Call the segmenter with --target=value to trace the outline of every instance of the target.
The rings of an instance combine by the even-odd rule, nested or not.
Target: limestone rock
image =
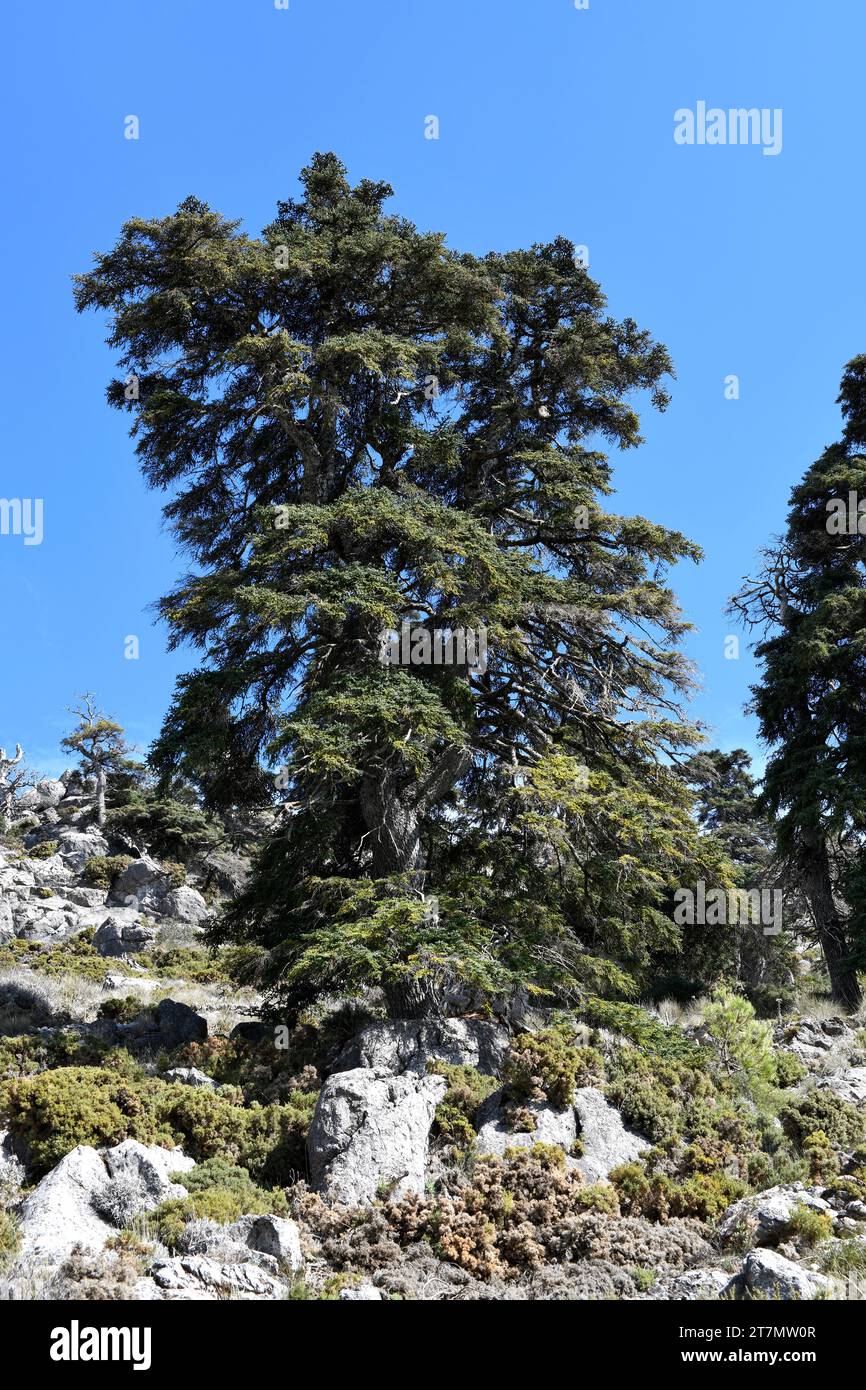
[[[832,1212],[830,1205],[821,1195],[821,1188],[807,1188],[802,1182],[785,1186],[777,1186],[741,1199],[727,1209],[718,1225],[718,1234],[723,1243],[738,1242],[744,1230],[755,1245],[765,1245],[783,1237],[797,1205],[804,1205],[818,1212]]]
[[[625,1127],[618,1110],[608,1102],[601,1092],[591,1086],[575,1090],[574,1106],[579,1128],[578,1136],[584,1151],[577,1161],[577,1166],[588,1183],[606,1180],[611,1170],[621,1164],[633,1161],[651,1147],[648,1141]]]
[[[312,1184],[328,1201],[354,1205],[370,1204],[384,1188],[397,1197],[424,1191],[428,1138],[436,1107],[448,1087],[442,1076],[418,1076],[409,1072],[397,1077],[372,1068],[360,1068],[329,1076],[319,1096],[308,1139]]]
[[[362,1030],[342,1052],[334,1067],[335,1072],[364,1067],[385,1070],[394,1075],[407,1071],[426,1075],[428,1062],[439,1061],[449,1064],[471,1066],[488,1075],[497,1075],[501,1069],[509,1043],[509,1033],[503,1026],[479,1020],[448,1018],[435,1020],[401,1020],[378,1022]]]
[[[832,1291],[833,1285],[830,1279],[802,1267],[773,1250],[760,1249],[751,1251],[746,1257],[740,1274],[746,1289],[767,1298],[789,1300],[798,1299],[809,1300]]]

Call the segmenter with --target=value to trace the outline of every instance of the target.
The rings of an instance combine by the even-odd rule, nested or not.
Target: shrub
[[[714,992],[710,1003],[705,1010],[704,1023],[715,1044],[722,1067],[730,1075],[738,1077],[746,1089],[752,1090],[757,1081],[768,1083],[776,1079],[777,1066],[772,1046],[770,1025],[757,1021],[752,1003],[721,985]]]
[[[168,877],[172,888],[178,888],[184,885],[187,880],[187,872],[184,865],[178,862],[164,861],[162,867],[163,873]]]
[[[48,1034],[27,1034],[16,1036],[0,1036],[0,1081],[34,1075],[47,1070],[76,1064],[85,1065],[101,1061],[109,1050],[109,1044],[102,1039],[63,1032]]]
[[[437,1062],[429,1064],[428,1069],[430,1073],[444,1076],[448,1082],[448,1089],[436,1109],[434,1134],[447,1143],[460,1147],[468,1147],[474,1143],[476,1133],[473,1121],[480,1105],[497,1087],[497,1080],[484,1075],[471,1066],[452,1065]]]
[[[802,1203],[797,1203],[787,1224],[785,1234],[788,1239],[793,1239],[801,1246],[812,1247],[830,1238],[833,1233],[833,1218],[829,1213],[817,1211]]]
[[[603,1000],[590,996],[581,1011],[589,1024],[620,1035],[636,1045],[643,1053],[665,1061],[678,1062],[700,1066],[705,1065],[705,1053],[676,1027],[667,1027],[643,1009],[635,1005]]]
[[[122,998],[113,997],[104,1001],[99,1007],[98,1014],[99,1019],[113,1020],[120,1022],[131,1022],[139,1016],[145,1007],[140,999],[134,995],[128,995]]]
[[[50,946],[37,942],[14,939],[0,945],[0,969],[12,969],[22,966],[46,975],[54,976],[70,974],[100,982],[104,979],[106,968],[105,960],[92,945],[94,930],[89,928],[75,936]],[[117,969],[124,970],[122,962],[117,962]]]
[[[248,1168],[254,1177],[269,1183],[293,1181],[305,1168],[305,1141],[316,1099],[315,1093],[292,1092],[283,1104],[240,1106],[222,1094],[146,1077],[128,1055],[120,1050],[107,1056],[101,1067],[67,1067],[0,1084],[0,1116],[14,1135],[27,1145],[37,1177],[55,1165],[63,1155],[79,1144],[113,1145],[127,1138],[169,1146],[178,1145],[199,1162],[222,1155]]]
[[[91,886],[108,890],[112,887],[114,882],[120,875],[133,861],[132,856],[122,855],[114,856],[93,856],[87,860],[84,870],[84,878],[86,883]]]
[[[189,1197],[185,1199],[171,1199],[161,1205],[148,1221],[148,1228],[155,1237],[171,1248],[177,1248],[187,1227],[193,1220],[206,1219],[222,1224],[229,1224],[245,1214],[261,1215],[270,1214],[285,1216],[289,1214],[289,1205],[284,1192],[279,1189],[266,1190],[254,1183],[247,1169],[218,1157],[198,1165],[195,1169],[174,1176],[188,1189]]]
[[[26,1145],[37,1177],[51,1169],[67,1153],[80,1144],[98,1146],[116,1144],[129,1137],[148,1143],[160,1142],[170,1146],[172,1139],[170,1131],[159,1127],[155,1114],[152,1094],[144,1086],[134,1087],[110,1071],[92,1067],[69,1067],[2,1084],[0,1088],[0,1110],[11,1132]]]
[[[819,1131],[823,1133],[831,1145],[837,1150],[850,1149],[863,1139],[866,1128],[866,1119],[855,1105],[841,1099],[828,1090],[813,1088],[803,1096],[793,1099],[781,1107],[779,1117],[785,1132],[802,1148],[809,1136]]]
[[[34,846],[27,851],[27,856],[31,859],[35,859],[44,860],[52,857],[56,854],[60,843],[56,840],[46,840]]]
[[[601,1055],[591,1049],[573,1047],[571,1030],[565,1025],[556,1025],[534,1034],[522,1034],[514,1040],[505,1061],[502,1074],[505,1097],[507,1101],[549,1101],[556,1109],[564,1109],[570,1104],[580,1075],[590,1077],[594,1065],[600,1070],[603,1065]]]
[[[192,947],[167,947],[157,946],[135,956],[136,963],[158,978],[178,978],[194,983],[205,984],[210,983],[229,982],[231,978],[227,965],[225,951],[218,954],[211,950]]]
[[[664,1222],[672,1218],[691,1218],[706,1222],[716,1221],[732,1203],[745,1195],[748,1189],[746,1183],[724,1172],[698,1173],[688,1177],[672,1177],[659,1172],[650,1172],[642,1163],[625,1164],[612,1171],[609,1178],[617,1193],[622,1211],[626,1214]]]
[[[19,1242],[19,1232],[17,1224],[9,1213],[0,1208],[0,1268],[14,1256],[18,1248]]]
[[[787,1088],[798,1084],[806,1074],[806,1069],[801,1062],[794,1054],[785,1052],[776,1052],[775,1057],[775,1084],[780,1088]]]
[[[838,1173],[838,1157],[827,1135],[819,1130],[807,1136],[802,1145],[803,1153],[809,1164],[809,1178],[816,1183],[827,1182]]]

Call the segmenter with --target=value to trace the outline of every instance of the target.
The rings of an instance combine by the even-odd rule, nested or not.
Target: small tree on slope
[[[78,722],[73,731],[62,740],[62,746],[80,757],[82,769],[94,778],[96,795],[97,822],[100,827],[104,826],[106,818],[106,788],[109,775],[125,771],[128,766],[128,754],[132,751],[124,740],[122,726],[106,716],[98,707],[94,695],[85,693],[70,710]]]

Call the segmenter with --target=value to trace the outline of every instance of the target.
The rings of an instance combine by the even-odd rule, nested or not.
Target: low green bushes
[[[293,1091],[282,1104],[244,1106],[218,1092],[163,1082],[145,1074],[125,1052],[110,1053],[101,1066],[70,1066],[0,1083],[0,1120],[26,1148],[36,1177],[42,1175],[77,1145],[110,1146],[128,1138],[180,1148],[200,1162],[221,1157],[245,1166],[258,1181],[273,1183],[293,1180],[305,1169],[305,1141],[316,1099],[315,1092]]]
[[[176,1248],[187,1225],[195,1219],[209,1219],[220,1224],[230,1224],[245,1214],[261,1215],[270,1214],[285,1216],[289,1214],[289,1203],[282,1189],[265,1189],[255,1184],[246,1168],[216,1157],[199,1164],[192,1170],[176,1175],[176,1180],[188,1189],[189,1197],[185,1199],[172,1199],[162,1204],[148,1220],[148,1228],[153,1237],[160,1240],[170,1248]]]
[[[498,1086],[496,1079],[482,1074],[471,1066],[453,1065],[437,1062],[429,1064],[428,1070],[432,1074],[444,1076],[449,1083],[447,1092],[437,1107],[435,1112],[434,1135],[446,1143],[461,1148],[472,1147],[476,1133],[473,1122],[481,1104]]]

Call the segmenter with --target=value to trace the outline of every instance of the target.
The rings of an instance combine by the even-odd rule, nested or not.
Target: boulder
[[[132,861],[115,880],[110,891],[109,903],[122,905],[132,903],[142,910],[160,911],[162,902],[172,885],[169,876],[164,873],[157,862],[146,855]]]
[[[12,939],[15,935],[15,926],[13,917],[12,906],[8,899],[2,899],[0,902],[0,944]]]
[[[695,1301],[720,1299],[731,1288],[732,1282],[730,1274],[720,1269],[708,1269],[704,1268],[685,1271],[665,1280],[661,1286],[652,1292],[669,1300]]]
[[[56,807],[65,795],[66,789],[62,781],[51,779],[44,779],[37,783],[35,789],[38,806],[43,807]]]
[[[524,1107],[535,1120],[535,1130],[518,1132],[509,1129],[502,1108],[502,1092],[495,1093],[485,1101],[479,1113],[479,1127],[476,1143],[477,1153],[502,1156],[507,1148],[530,1148],[536,1143],[555,1144],[562,1148],[568,1157],[568,1167],[578,1169],[589,1183],[605,1180],[614,1167],[637,1158],[651,1144],[626,1128],[618,1111],[610,1105],[600,1091],[588,1086],[575,1091],[572,1105],[563,1110],[557,1110],[547,1102],[531,1102]],[[571,1156],[577,1139],[582,1149],[580,1156]]]
[[[97,910],[105,906],[107,895],[106,890],[93,887],[71,886],[65,889],[65,896],[68,901],[82,907],[93,910]]]
[[[339,1295],[339,1301],[382,1301],[383,1297],[381,1291],[370,1283],[364,1283],[354,1287],[341,1289]]]
[[[110,1178],[131,1177],[140,1185],[144,1204],[143,1210],[152,1210],[170,1198],[187,1196],[186,1189],[172,1181],[172,1175],[187,1172],[195,1166],[195,1160],[178,1149],[169,1149],[156,1145],[146,1146],[133,1139],[128,1139],[115,1146],[102,1151],[107,1172]]]
[[[171,890],[161,899],[158,910],[163,915],[185,924],[198,925],[210,916],[210,909],[202,896],[195,888],[185,885]]]
[[[58,853],[46,859],[29,859],[18,865],[19,869],[25,867],[31,872],[33,886],[40,887],[62,888],[73,885],[76,875],[76,870]]]
[[[862,1105],[866,1100],[866,1066],[840,1068],[818,1078],[815,1084],[820,1089],[829,1090],[840,1099],[855,1104]]]
[[[479,1110],[475,1149],[478,1154],[502,1157],[508,1148],[530,1148],[537,1143],[557,1145],[570,1155],[577,1136],[577,1123],[574,1109],[570,1106],[560,1112],[547,1102],[530,1102],[523,1107],[533,1118],[536,1127],[530,1131],[514,1131],[508,1127],[504,1109],[502,1091],[497,1091],[487,1098]]]
[[[103,957],[120,958],[146,951],[159,935],[159,927],[139,921],[125,921],[115,914],[105,918],[94,935],[93,944],[95,948]]]
[[[230,1041],[242,1040],[254,1046],[264,1043],[271,1043],[274,1039],[274,1025],[266,1022],[255,1020],[244,1020],[234,1026],[229,1034]]]
[[[15,1192],[22,1184],[25,1177],[25,1170],[17,1155],[12,1137],[7,1131],[0,1130],[0,1191]]]
[[[209,882],[214,884],[221,893],[229,897],[234,897],[243,889],[249,876],[250,862],[248,858],[233,851],[224,850],[208,852],[207,857],[196,861],[194,866]]]
[[[33,975],[29,980],[10,980],[0,981],[0,1033],[12,1034],[62,1022],[64,1017],[55,1013],[51,996],[37,976]]]
[[[83,871],[88,860],[93,857],[106,856],[109,850],[108,842],[98,829],[92,828],[85,831],[69,830],[61,832],[59,837],[58,854],[66,866],[79,873]]]
[[[724,1244],[738,1243],[745,1232],[752,1243],[759,1246],[772,1243],[785,1235],[795,1209],[800,1204],[819,1212],[832,1213],[831,1205],[822,1197],[820,1188],[809,1188],[799,1182],[785,1186],[781,1185],[741,1199],[730,1206],[723,1215],[718,1227],[718,1235]]]
[[[192,1169],[194,1161],[181,1152],[128,1140],[103,1152],[82,1144],[65,1156],[25,1199],[20,1210],[21,1253],[37,1262],[54,1263],[64,1258],[76,1244],[91,1253],[102,1249],[110,1234],[142,1213],[153,1210],[168,1198],[187,1196],[186,1188],[170,1181],[170,1173]]]
[[[301,1249],[299,1228],[294,1221],[273,1215],[244,1215],[227,1228],[227,1234],[251,1250],[272,1257],[278,1265],[296,1274],[304,1268],[304,1261]]]
[[[178,1067],[168,1070],[165,1074],[165,1080],[195,1087],[204,1087],[210,1089],[215,1089],[217,1084],[213,1079],[200,1070],[194,1067]]]
[[[405,1073],[397,1077],[374,1069],[362,1068],[331,1075],[320,1092],[309,1134],[308,1147],[313,1187],[331,1202],[358,1205],[371,1204],[384,1188],[395,1197],[424,1192],[429,1133],[436,1107],[447,1089],[446,1078]]]
[[[810,1300],[832,1292],[834,1286],[831,1280],[815,1272],[807,1270],[773,1250],[759,1249],[751,1251],[746,1257],[740,1275],[745,1290],[768,1299],[797,1300]]]
[[[431,1061],[470,1066],[487,1075],[496,1075],[500,1072],[509,1044],[508,1030],[502,1026],[480,1020],[448,1018],[436,1020],[402,1020],[378,1022],[364,1029],[346,1046],[334,1066],[334,1071],[346,1071],[364,1067],[386,1071],[393,1075],[408,1071],[424,1075]]]
[[[282,1299],[287,1292],[285,1284],[254,1263],[232,1263],[222,1264],[205,1256],[181,1256],[154,1262],[149,1271],[149,1275],[159,1289],[169,1291],[170,1295],[195,1299],[227,1298],[250,1299]]]
[[[63,1157],[54,1169],[43,1178],[22,1204],[19,1213],[20,1235],[20,1255],[51,1264],[59,1263],[77,1245],[90,1252],[100,1251],[115,1228],[97,1212],[94,1201],[106,1186],[108,1176],[104,1161],[96,1149],[82,1144]]]
[[[176,1047],[189,1042],[200,1042],[206,1040],[208,1031],[206,1020],[187,1005],[170,999],[163,999],[153,1010],[159,1034],[159,1044],[169,1051]]]
[[[618,1110],[609,1103],[601,1092],[591,1086],[575,1090],[574,1107],[578,1125],[578,1135],[583,1151],[576,1165],[588,1183],[606,1180],[611,1170],[621,1164],[633,1161],[652,1146],[648,1141],[625,1127]]]

